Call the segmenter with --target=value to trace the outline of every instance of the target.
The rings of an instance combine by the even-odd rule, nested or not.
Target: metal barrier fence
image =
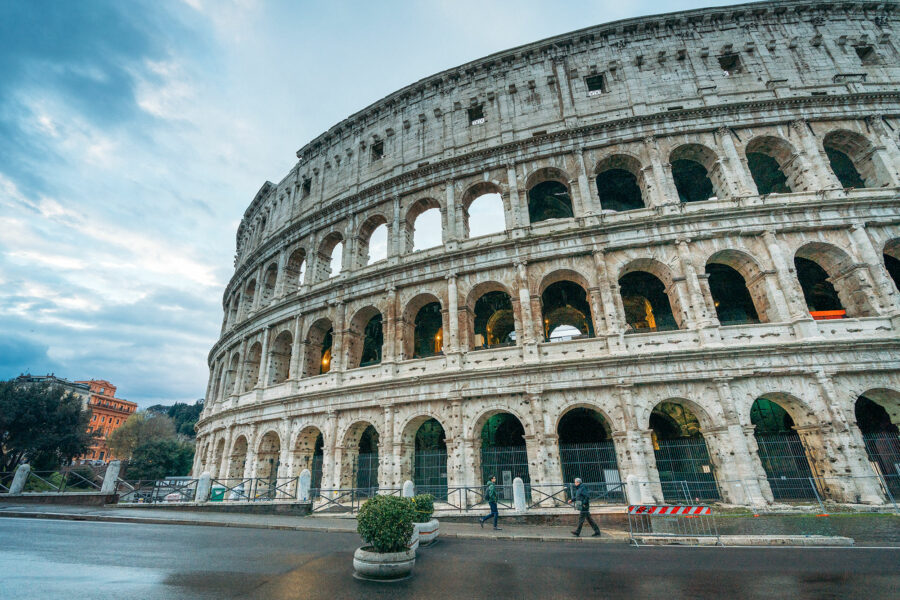
[[[867,454],[872,465],[873,470],[885,479],[886,485],[890,492],[895,498],[900,497],[900,436],[895,432],[865,433],[863,437]]]
[[[417,450],[414,455],[413,481],[417,489],[429,489],[428,493],[432,494],[437,500],[447,500],[447,453],[445,448],[440,450]]]
[[[119,502],[126,503],[158,503],[191,502],[195,499],[198,480],[193,478],[183,477],[158,480],[136,480],[130,481],[118,480],[116,491],[119,496]]]
[[[400,496],[403,490],[399,488],[376,488],[347,488],[341,489],[335,488],[314,490],[317,500],[313,503],[312,512],[357,512],[363,503],[377,494]]]
[[[717,501],[721,499],[714,470],[705,441],[702,437],[668,440],[659,440],[654,451],[663,495],[666,502],[686,502],[691,503]]]
[[[9,487],[12,483],[15,473],[13,472],[0,472],[0,493],[9,493]]]
[[[715,540],[716,545],[722,545],[714,516],[710,507],[685,505],[678,506],[634,505],[627,509],[630,541],[633,545],[638,546],[649,538],[679,538],[682,543],[698,543],[703,538]]]
[[[802,441],[796,431],[775,433],[756,433],[755,436],[759,450],[759,456],[767,476],[775,500],[819,500],[819,491],[815,486],[813,476]]]
[[[486,481],[492,476],[497,476],[497,485],[498,497],[508,501],[512,501],[512,483],[515,478],[521,478],[526,485],[530,482],[526,445],[505,447],[499,446],[481,449],[481,469],[482,481]]]
[[[76,470],[67,469],[60,471],[29,471],[23,492],[33,492],[42,493],[53,492],[57,493],[98,492],[102,484],[102,479],[92,475],[89,479]]]

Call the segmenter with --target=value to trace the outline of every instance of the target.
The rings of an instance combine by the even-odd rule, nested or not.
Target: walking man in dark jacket
[[[593,537],[601,536],[599,528],[592,518],[589,511],[590,507],[590,492],[582,483],[580,477],[574,480],[575,491],[573,500],[569,500],[569,503],[574,503],[579,510],[579,519],[576,529],[571,532],[575,537],[579,537],[581,532],[582,526],[586,520],[594,530]]]
[[[499,516],[497,504],[496,476],[491,476],[487,484],[484,499],[488,501],[491,510],[490,514],[484,517],[480,518],[480,524],[483,529],[485,522],[493,517],[494,524],[493,527],[494,530],[502,530],[498,526],[498,518]]]

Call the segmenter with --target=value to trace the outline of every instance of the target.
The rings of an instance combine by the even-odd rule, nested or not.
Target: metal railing
[[[174,478],[159,480],[118,480],[116,489],[120,503],[138,503],[145,504],[191,502],[195,501],[198,479],[187,478]]]
[[[102,479],[97,482],[97,477],[93,475],[89,478],[85,477],[82,473],[76,470],[67,469],[60,471],[29,471],[25,483],[24,492],[41,493],[58,493],[97,492],[101,489]]]
[[[0,494],[9,492],[9,487],[12,483],[15,473],[13,472],[0,472]]]

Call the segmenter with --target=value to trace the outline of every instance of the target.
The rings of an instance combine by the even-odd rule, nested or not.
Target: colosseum
[[[534,506],[579,475],[602,501],[656,503],[686,500],[757,506],[810,500],[880,505],[900,495],[900,342],[900,90],[897,2],[788,0],[688,11],[603,24],[503,51],[417,81],[345,119],[297,151],[297,163],[279,183],[264,182],[238,226],[234,273],[224,293],[222,334],[208,355],[210,376],[194,468],[235,489],[238,482],[291,498],[300,472],[309,469],[315,496],[395,490],[408,480],[452,506],[476,504],[485,478],[495,473],[508,499],[510,482],[521,477]]]

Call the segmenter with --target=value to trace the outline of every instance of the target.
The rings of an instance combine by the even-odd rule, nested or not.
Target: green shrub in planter
[[[393,496],[377,495],[363,504],[358,514],[358,532],[365,542],[371,545],[375,552],[382,553],[402,552],[407,550],[407,546],[410,542],[414,529],[413,523],[416,516],[415,506],[410,499]]]
[[[418,523],[426,523],[430,521],[434,511],[434,497],[430,494],[421,494],[413,497],[412,500],[415,506],[416,513],[415,522]]]

